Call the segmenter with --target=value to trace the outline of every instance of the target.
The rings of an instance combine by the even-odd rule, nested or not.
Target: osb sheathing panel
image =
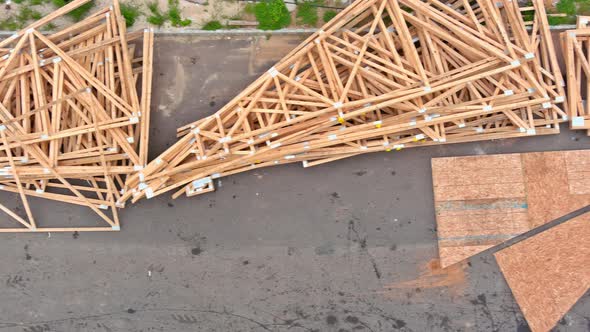
[[[446,267],[557,218],[590,204],[590,186],[584,186],[585,180],[590,178],[590,149],[580,151],[570,151],[441,158],[432,159],[433,184],[441,265]]]
[[[590,212],[580,216],[500,251],[495,254],[496,259],[532,331],[537,332],[549,331],[590,287]]]

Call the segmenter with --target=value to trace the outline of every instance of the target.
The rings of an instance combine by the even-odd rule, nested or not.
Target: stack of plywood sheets
[[[443,267],[451,265],[573,211],[590,204],[590,192],[587,174],[590,164],[590,149],[580,151],[568,151],[442,158],[432,158],[432,173],[440,259]]]
[[[274,66],[216,113],[178,129],[180,140],[130,179],[119,202],[149,198],[175,189],[174,199],[183,194],[190,196],[214,190],[212,179],[262,167],[301,161],[307,167],[369,152],[400,150],[406,147],[558,133],[559,123],[568,117],[561,105],[564,101],[563,81],[555,55],[542,1],[535,0],[531,7],[519,8],[517,2],[508,0],[445,1],[389,0],[360,0],[353,3]],[[521,11],[537,10],[531,29],[527,30]]]
[[[537,332],[549,332],[563,316],[590,288],[590,212],[580,216],[527,239],[500,251],[495,254],[496,259],[532,331]]]
[[[147,164],[147,157],[153,34],[151,30],[127,35],[124,21],[117,1],[111,6],[98,11],[80,22],[47,36],[39,32],[45,25],[90,0],[76,0],[0,42],[0,189],[17,194],[22,201],[25,213],[18,213],[1,204],[0,209],[12,217],[13,223],[3,222],[0,232],[119,230],[117,211],[117,201],[127,176]],[[30,201],[31,196],[88,207],[99,215],[105,224],[93,227],[72,226],[64,227],[46,224],[36,219]],[[143,36],[143,44],[129,42]]]

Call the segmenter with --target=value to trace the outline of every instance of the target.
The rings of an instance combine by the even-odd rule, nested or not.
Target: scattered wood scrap
[[[172,197],[190,196],[214,190],[212,179],[262,167],[301,161],[307,167],[369,152],[389,151],[428,144],[452,143],[558,133],[566,114],[558,104],[564,102],[563,82],[556,59],[542,0],[534,0],[532,7],[519,8],[517,2],[508,0],[451,1],[381,0],[359,0],[348,7],[274,66],[215,114],[179,128],[180,140],[127,182],[130,188],[119,200],[150,198],[171,190],[177,190]],[[534,16],[533,29],[526,30],[521,13],[532,10],[543,14]]]
[[[42,27],[90,0],[76,0],[0,42],[0,189],[18,194],[24,208],[24,216],[0,204],[0,209],[13,218],[15,223],[4,222],[0,232],[97,231],[120,229],[117,208],[124,206],[116,203],[127,175],[147,164],[153,33],[149,31],[127,34],[123,17],[117,0],[111,6],[98,11],[80,22],[53,34],[46,36],[39,31]],[[100,216],[106,225],[97,227],[59,227],[47,226],[35,218],[30,201],[31,196],[88,207]],[[144,43],[129,43],[142,37]]]
[[[532,331],[537,332],[543,332],[550,331],[570,308],[590,289],[590,212],[582,215],[495,253],[496,260]]]
[[[590,150],[552,152],[437,158],[432,158],[432,169],[439,252],[442,267],[446,267],[468,258],[505,241],[590,204],[590,183],[586,175],[587,170],[590,165]]]

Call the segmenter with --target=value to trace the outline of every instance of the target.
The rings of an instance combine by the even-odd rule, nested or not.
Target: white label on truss
[[[145,175],[141,172],[138,173],[140,181],[144,181],[145,179]]]
[[[295,157],[295,155],[287,155],[283,158],[288,159],[294,159]]]
[[[584,19],[580,19],[580,24],[582,25],[586,25],[588,22],[588,20]]]
[[[577,127],[579,127],[584,126],[585,122],[584,118],[582,117],[573,117],[572,120],[572,126]]]
[[[143,166],[139,165],[134,165],[133,169],[135,170],[133,171],[139,171],[143,169]]]
[[[368,107],[372,106],[372,103],[370,102],[365,104],[364,103],[363,107]]]
[[[42,60],[39,61],[39,64],[40,66],[44,66],[46,62],[46,61],[42,59]]]
[[[0,131],[2,131],[6,130],[6,126],[4,125],[0,125]]]
[[[337,117],[331,117],[330,120],[332,122],[337,121]]]
[[[467,125],[464,123],[459,123],[458,126],[459,128],[463,128]]]
[[[147,200],[148,199],[150,199],[154,197],[154,192],[152,188],[148,187],[145,192]]]
[[[424,89],[425,92],[429,92],[433,89],[429,86],[425,86]]]
[[[550,102],[546,102],[542,104],[542,106],[544,109],[551,108],[552,104]]]
[[[329,140],[333,140],[337,139],[337,135],[336,134],[332,134],[328,136],[328,138]]]
[[[18,38],[19,36],[19,34],[17,33],[15,33],[8,38],[9,40]]]
[[[194,134],[199,134],[200,132],[200,128],[196,128],[192,131],[193,133]]]
[[[129,119],[130,123],[134,124],[139,122],[139,118],[137,117],[129,117]]]
[[[415,43],[419,41],[419,39],[420,38],[416,37],[412,39],[412,42]]]
[[[410,120],[409,125],[412,126],[416,125],[416,119],[414,118]]]
[[[477,127],[476,130],[477,133],[483,133],[484,131],[484,129],[480,127]]]
[[[483,108],[484,111],[492,111],[493,107],[490,105],[485,105]]]
[[[253,145],[254,141],[253,139],[249,139],[247,142],[247,144],[251,145],[252,143]]]
[[[30,28],[26,30],[27,35],[28,34],[30,34],[34,33],[34,29],[32,28]]]
[[[211,183],[212,182],[211,177],[204,177],[206,178],[199,179],[192,182],[193,187],[196,188],[202,188]]]
[[[567,121],[568,120],[568,116],[567,115],[563,115],[562,118],[563,121]]]
[[[62,61],[62,58],[61,57],[57,57],[55,58],[51,61],[55,64],[56,64]]]
[[[127,141],[130,143],[134,143],[134,137],[127,137]]]
[[[530,52],[531,53],[526,53],[524,57],[526,58],[524,59],[533,59],[534,57],[534,53]]]
[[[219,142],[222,143],[226,143],[230,141],[231,141],[232,137],[230,136],[225,136],[227,137],[223,137],[219,139]]]
[[[140,182],[138,186],[139,190],[144,190],[149,187],[148,186],[145,182]]]
[[[115,205],[117,208],[124,208],[125,206],[125,204],[120,202],[116,202]]]
[[[569,31],[568,35],[571,37],[576,37],[576,32],[572,31]]]
[[[224,148],[224,152],[227,153],[229,153],[229,148]]]
[[[520,66],[520,64],[521,64],[519,60],[515,60],[509,63],[513,66]]]
[[[271,67],[268,71],[268,72],[271,76],[272,77],[274,78],[275,77],[279,74],[278,70],[274,67]]]
[[[337,102],[333,104],[333,107],[337,109],[342,107],[343,103],[342,105],[342,102]]]
[[[369,148],[366,146],[360,146],[360,150],[366,150]]]
[[[24,157],[21,159],[21,163],[27,163],[29,161],[28,157]]]
[[[104,204],[100,204],[98,207],[99,209],[106,210],[108,209],[108,206]]]
[[[389,146],[390,142],[389,144],[389,141],[384,141],[382,145],[385,146]]]
[[[280,134],[276,133],[272,133],[271,135],[271,139],[272,138],[276,137]]]
[[[526,135],[536,135],[536,130],[534,128],[531,128],[527,129],[526,133],[528,134]]]
[[[526,130],[526,128],[520,127],[519,130],[519,132],[525,132]]]
[[[514,94],[513,90],[505,90],[504,93],[505,96],[510,96]]]
[[[302,164],[304,168],[308,167],[308,161],[303,161]]]
[[[4,60],[7,60],[9,58],[9,54],[7,54],[1,57],[3,58],[0,59]]]
[[[304,142],[303,145],[304,145],[304,149],[309,149],[310,148],[309,143],[310,142]]]
[[[534,93],[536,91],[535,88],[527,88],[527,92],[530,93]]]
[[[42,189],[36,189],[36,193],[41,194],[45,193],[44,192],[44,190]]]
[[[564,96],[558,96],[555,98],[555,102],[558,103],[564,102],[565,100]]]
[[[378,121],[375,121],[374,120],[373,125],[377,126],[382,124],[382,121],[380,120],[376,120]]]
[[[114,225],[110,227],[112,228],[112,230],[116,231],[120,231],[120,226],[118,225]]]
[[[4,189],[4,185],[0,185],[0,189]]]
[[[395,144],[394,147],[394,149],[401,149],[405,147],[405,145],[403,144]]]
[[[267,134],[269,133],[262,133],[264,134],[260,134],[259,137],[259,138],[263,138],[269,135]]]
[[[281,162],[277,160],[276,161],[275,159],[274,164],[278,164]]]
[[[432,119],[432,117],[428,115],[424,115],[424,120],[427,121],[431,121]]]
[[[300,76],[296,76],[295,79],[296,82],[298,82],[302,79],[301,78]]]
[[[280,142],[270,145],[271,150],[272,149],[277,148],[281,146],[281,142]]]
[[[420,140],[425,138],[425,135],[423,134],[419,134],[415,136],[416,141],[417,140]]]
[[[313,41],[317,44],[321,43],[320,42],[320,39],[318,38],[317,38]]]
[[[446,142],[446,138],[441,138],[440,137],[439,142]]]
[[[160,158],[157,158],[155,161],[158,166],[160,164],[164,161]]]
[[[112,148],[108,148],[107,152],[108,151],[109,152],[113,152],[115,153],[119,150],[115,147],[110,147]]]
[[[426,108],[422,108],[417,111],[420,113],[425,113],[426,112]]]
[[[49,138],[50,137],[46,134],[44,134],[40,136],[40,139],[45,140]]]
[[[215,173],[211,175],[212,180],[213,179],[216,179],[221,177],[221,174],[219,173]]]
[[[44,173],[49,174],[50,173],[50,169],[49,168],[45,168],[43,169]]]

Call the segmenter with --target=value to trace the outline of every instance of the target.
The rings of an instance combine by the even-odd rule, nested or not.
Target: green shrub
[[[337,12],[333,10],[328,10],[324,12],[323,17],[323,21],[327,23],[329,21],[337,15]]]
[[[289,12],[282,0],[268,0],[256,4],[255,9],[255,16],[259,23],[259,28],[263,30],[277,30],[287,26],[291,23],[291,17]]]
[[[95,5],[94,0],[91,1],[69,12],[67,15],[71,17],[74,21],[78,22],[79,21],[88,14],[88,13],[94,6]],[[70,0],[52,0],[53,5],[56,7],[62,7],[66,5],[72,1]]]
[[[168,14],[168,18],[169,18],[172,25],[176,27],[184,27],[188,26],[193,22],[189,19],[183,19],[181,16],[181,11],[179,7],[179,1],[177,0],[168,0],[169,7]]]
[[[300,24],[304,24],[312,26],[316,26],[318,19],[318,12],[317,8],[312,1],[305,1],[297,5],[297,17]]]
[[[125,18],[126,26],[129,27],[133,26],[136,21],[136,20],[141,14],[140,8],[137,6],[133,4],[127,4],[121,3],[120,6],[121,13],[124,18]]]
[[[155,1],[147,4],[147,6],[151,14],[147,19],[148,23],[160,27],[166,22],[167,18],[167,16],[163,13],[161,11],[157,2],[158,1]]]
[[[556,25],[575,24],[576,22],[576,17],[574,16],[558,17],[560,16],[549,16],[547,17],[549,25]]]
[[[18,15],[16,16],[16,20],[23,25],[28,21],[31,20],[38,20],[42,18],[42,14],[35,10],[34,10],[27,6],[21,6]]]
[[[209,30],[209,31],[222,29],[223,27],[223,25],[218,21],[214,20],[214,21],[207,22],[202,28],[202,30]]]
[[[561,13],[563,13],[569,15],[575,15],[576,13],[576,6],[574,2],[574,0],[560,0],[556,5],[556,9]]]

